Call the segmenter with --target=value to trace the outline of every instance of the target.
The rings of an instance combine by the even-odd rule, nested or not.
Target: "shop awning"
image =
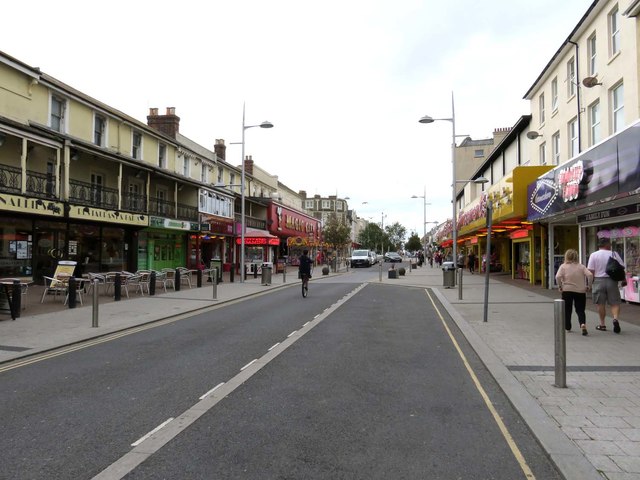
[[[244,236],[245,245],[258,245],[262,246],[267,245],[279,245],[280,241],[279,237],[272,235],[267,231],[248,227],[246,230],[245,237]],[[241,236],[236,236],[236,244],[240,245],[242,242]]]
[[[445,240],[442,242],[440,244],[441,247],[446,248],[451,247],[453,244],[453,240],[451,239],[447,239],[449,240]]]

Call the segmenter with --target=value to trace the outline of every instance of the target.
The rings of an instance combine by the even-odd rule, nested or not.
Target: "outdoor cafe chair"
[[[184,267],[179,267],[175,268],[180,272],[180,277],[181,285],[185,284],[189,286],[189,288],[192,288],[192,271]]]
[[[174,289],[175,291],[175,270],[170,268],[165,268],[161,270],[164,274],[165,278],[164,282],[165,284],[165,290],[166,292],[166,287],[170,284]]]

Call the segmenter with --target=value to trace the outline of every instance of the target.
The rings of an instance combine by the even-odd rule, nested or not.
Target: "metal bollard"
[[[157,272],[153,271],[150,273],[149,288],[149,293],[150,297],[155,295],[156,283],[156,273]]]
[[[234,263],[232,261],[230,271],[230,283],[234,283],[235,268],[236,268]]]
[[[13,280],[12,291],[10,306],[10,313],[13,320],[20,317],[21,313],[22,290],[19,280]],[[9,301],[9,298],[6,299]]]
[[[555,382],[554,386],[561,388],[566,388],[566,335],[564,323],[565,305],[565,301],[561,299],[556,299],[554,302],[554,324],[555,356]]]
[[[256,264],[252,264],[253,268],[253,275],[254,279],[257,279],[258,273],[258,265]]]
[[[463,299],[463,268],[459,268],[459,272],[458,293],[458,299],[461,300]]]
[[[286,265],[285,263],[283,270],[283,283],[286,283]]]
[[[98,304],[99,306],[98,297],[99,280],[94,278],[93,288],[93,296],[92,323],[92,327],[98,327],[99,318],[98,317]]]
[[[202,287],[202,270],[198,269],[197,272],[197,287],[200,288]]]
[[[181,278],[180,270],[176,269],[175,272],[175,276],[174,287],[175,291],[180,291],[181,285]]]
[[[212,281],[213,299],[213,300],[217,300],[217,280],[218,274],[217,267],[213,269],[214,275],[214,281]]]
[[[70,309],[72,309],[76,308],[76,280],[73,276],[69,278],[68,285],[68,304]]]
[[[382,263],[380,263],[379,266],[379,282],[382,282]]]
[[[121,299],[121,277],[120,273],[116,273],[114,283],[114,301],[120,301]]]

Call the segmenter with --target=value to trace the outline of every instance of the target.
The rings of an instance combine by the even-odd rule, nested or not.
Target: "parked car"
[[[402,262],[402,258],[398,253],[394,252],[388,252],[384,254],[384,261],[387,262]]]
[[[371,266],[372,265],[374,265],[379,262],[378,261],[377,255],[375,252],[371,251],[369,253]]]
[[[361,266],[370,267],[372,263],[371,264],[370,252],[367,250],[353,250],[351,258],[350,263],[353,268]]]

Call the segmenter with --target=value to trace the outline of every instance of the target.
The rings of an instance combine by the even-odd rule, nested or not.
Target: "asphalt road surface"
[[[322,280],[311,284],[308,298],[302,299],[298,285],[214,309],[210,312],[155,327],[18,368],[0,371],[0,408],[4,433],[0,439],[0,478],[66,479],[99,478],[236,479],[307,478],[354,479],[475,479],[560,478],[535,440],[468,346],[424,289]],[[352,282],[372,273],[370,268],[349,277]]]

